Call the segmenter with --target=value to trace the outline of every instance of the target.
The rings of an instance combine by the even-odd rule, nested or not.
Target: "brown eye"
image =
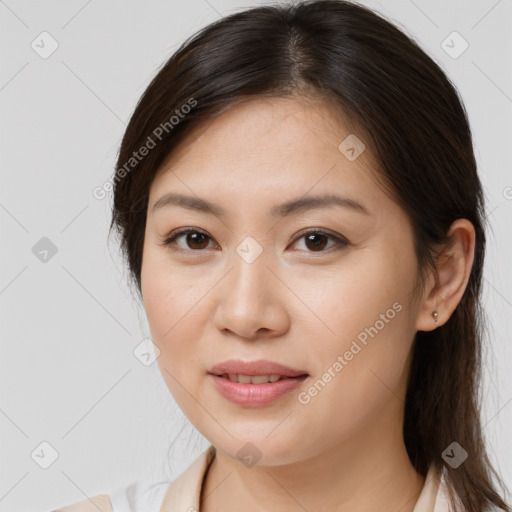
[[[170,245],[180,238],[184,238],[185,242],[185,246],[177,244],[179,248],[186,250],[188,249],[195,250],[199,250],[206,249],[211,238],[203,232],[196,229],[185,229],[187,230],[182,230],[172,235],[164,241],[164,245]]]
[[[305,249],[300,249],[309,252],[331,252],[330,249],[334,246],[338,246],[334,250],[340,249],[348,245],[348,243],[340,238],[324,231],[317,230],[304,233],[296,238],[294,243],[304,239],[304,243]],[[330,240],[335,242],[328,247]]]
[[[185,237],[186,242],[188,246],[192,249],[204,249],[208,245],[207,236],[201,233],[187,233]]]
[[[306,246],[310,249],[314,251],[319,250],[323,250],[328,243],[328,236],[321,234],[310,234],[306,236]]]

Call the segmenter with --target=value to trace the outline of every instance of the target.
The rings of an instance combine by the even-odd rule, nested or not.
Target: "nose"
[[[216,288],[217,306],[214,319],[217,329],[223,332],[230,332],[239,337],[251,340],[274,337],[284,334],[289,329],[290,319],[286,306],[286,288],[268,266],[268,261],[262,256],[250,263],[245,261],[235,252],[232,262],[231,269],[222,281]]]

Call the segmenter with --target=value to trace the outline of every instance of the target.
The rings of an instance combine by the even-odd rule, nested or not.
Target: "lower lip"
[[[284,379],[272,383],[256,384],[249,384],[234,382],[226,378],[217,375],[209,374],[221,395],[230,401],[240,406],[247,407],[262,407],[270,404],[284,395],[293,391],[306,379],[307,375]]]

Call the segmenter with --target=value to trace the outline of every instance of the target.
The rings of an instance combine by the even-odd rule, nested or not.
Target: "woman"
[[[430,57],[394,25],[363,6],[339,0],[318,0],[283,6],[260,7],[231,15],[205,28],[182,45],[151,82],[137,106],[122,141],[114,182],[113,221],[146,312],[163,379],[183,412],[211,444],[175,481],[146,486],[138,484],[60,510],[218,511],[383,511],[420,512],[510,510],[492,481],[499,478],[487,458],[477,402],[482,334],[480,294],[485,244],[484,203],[466,113],[454,86]]]

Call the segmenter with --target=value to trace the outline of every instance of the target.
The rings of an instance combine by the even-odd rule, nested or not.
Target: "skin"
[[[431,330],[447,321],[463,295],[473,260],[474,230],[470,222],[459,218],[450,229],[454,246],[439,260],[436,272],[431,274],[420,297],[413,292],[418,269],[409,217],[377,184],[370,146],[352,162],[337,147],[354,130],[332,117],[333,108],[320,100],[290,97],[243,101],[199,129],[162,164],[151,186],[144,244],[141,280],[143,298],[152,338],[161,351],[158,363],[168,388],[187,417],[218,451],[206,477],[201,500],[201,511],[337,511],[341,512],[412,511],[425,480],[411,465],[402,438],[403,412],[412,343],[417,330]],[[232,358],[247,360],[270,359],[310,374],[298,390],[265,407],[247,408],[233,404],[219,394],[207,373],[214,364]],[[307,405],[300,402],[297,397],[319,379],[365,328],[373,326],[397,301],[403,308],[353,357]],[[334,192],[357,200],[369,210],[369,216],[337,205],[299,212],[280,219],[268,215],[270,207],[298,197]],[[227,210],[226,218],[173,205],[152,211],[157,200],[170,191],[210,200]],[[260,257],[248,264],[235,250],[248,235],[256,239],[262,250]],[[167,246],[163,243],[173,230],[189,227],[201,229],[208,237],[199,241],[183,235]],[[262,453],[255,466],[246,466],[236,453],[249,441]],[[325,245],[318,249],[303,236],[322,228],[348,244],[344,246],[334,238],[319,238]],[[431,314],[435,309],[439,314],[437,325]]]

